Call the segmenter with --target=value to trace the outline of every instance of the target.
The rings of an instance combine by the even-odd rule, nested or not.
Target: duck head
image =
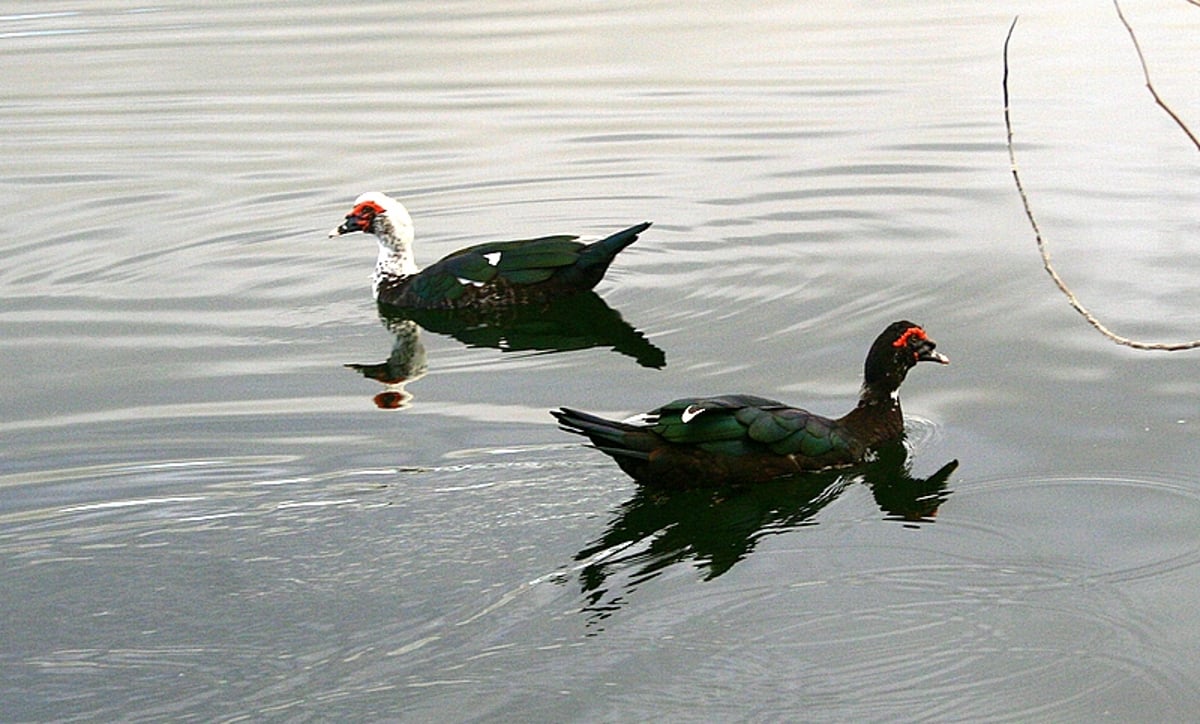
[[[367,192],[357,198],[351,211],[346,216],[344,222],[329,232],[330,238],[356,232],[368,233],[376,236],[380,244],[395,253],[406,254],[413,240],[413,223],[407,211],[400,202],[380,192]]]
[[[864,369],[864,390],[879,395],[892,395],[899,387],[909,370],[920,362],[935,362],[939,364],[949,364],[949,358],[936,351],[936,344],[918,324],[903,320],[890,324],[874,342],[867,356]]]

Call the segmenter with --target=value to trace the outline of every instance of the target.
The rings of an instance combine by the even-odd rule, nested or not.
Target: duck
[[[904,424],[898,391],[909,370],[921,362],[950,363],[948,358],[936,350],[936,344],[920,325],[904,320],[892,323],[873,341],[865,361],[862,387],[856,407],[839,418],[830,418],[771,399],[743,394],[678,399],[650,411],[619,421],[566,407],[551,411],[562,430],[589,438],[592,446],[611,457],[625,473],[641,485],[672,489],[747,485],[795,474],[868,463],[875,449],[904,439]]]
[[[379,248],[373,279],[373,292],[377,303],[408,309],[484,309],[544,303],[595,287],[604,276],[615,256],[637,240],[652,222],[637,224],[591,244],[581,242],[577,236],[557,235],[531,239],[485,243],[458,250],[423,269],[417,266],[412,249],[415,234],[412,219],[402,203],[382,192],[371,191],[358,196],[344,221],[329,233],[330,238],[357,232],[375,235]]]

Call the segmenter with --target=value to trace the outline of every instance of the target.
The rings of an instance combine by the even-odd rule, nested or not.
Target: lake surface
[[[1105,3],[759,3],[741,8],[690,3],[247,3],[134,5],[45,2],[0,14],[2,240],[0,244],[0,699],[4,720],[948,720],[1182,720],[1200,709],[1199,353],[1144,353],[1113,345],[1084,323],[1045,276],[1009,172],[1001,100],[1002,40],[1014,14],[1010,85],[1019,165],[1058,267],[1083,301],[1121,334],[1168,342],[1200,336],[1200,156],[1148,94],[1128,35]],[[889,321],[919,321],[954,363],[915,369],[903,389],[909,443],[871,468],[778,483],[741,495],[656,495],[639,489],[605,457],[556,429],[546,410],[562,405],[624,416],[688,394],[756,393],[838,415],[853,405],[867,345]],[[415,218],[419,262],[476,242],[565,232],[595,237],[647,219],[655,222],[596,290],[627,336],[546,344],[515,333],[488,339],[382,319],[370,297],[372,238],[325,238],[360,192],[375,189],[401,197]],[[1127,3],[1161,96],[1200,128],[1200,10],[1184,2]]]

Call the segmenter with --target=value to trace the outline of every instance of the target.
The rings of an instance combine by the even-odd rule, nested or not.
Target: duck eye
[[[914,326],[907,328],[893,344],[894,347],[899,348],[905,347],[914,341],[923,341],[927,340],[927,336],[925,332],[922,328]]]

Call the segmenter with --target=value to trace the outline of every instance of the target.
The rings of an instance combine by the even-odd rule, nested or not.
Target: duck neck
[[[904,431],[902,411],[897,389],[879,390],[865,385],[855,408],[841,418],[840,422],[851,435],[866,446],[871,447],[901,439]]]
[[[373,231],[378,241],[379,251],[374,272],[374,290],[377,297],[383,284],[419,273],[412,251],[412,224],[402,224],[398,230],[387,216],[376,217]]]

